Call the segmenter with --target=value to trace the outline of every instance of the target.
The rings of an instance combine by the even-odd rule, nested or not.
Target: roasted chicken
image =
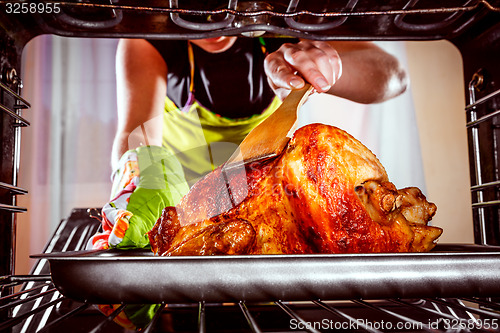
[[[148,235],[154,252],[160,255],[284,254],[402,252],[419,252],[431,250],[443,230],[426,224],[436,212],[436,206],[428,201],[418,188],[407,188],[399,190],[389,181],[385,170],[374,154],[357,140],[343,130],[322,124],[313,124],[298,129],[282,155],[272,160],[257,162],[238,168],[223,166],[215,170],[197,183],[176,207],[166,207],[161,217]]]

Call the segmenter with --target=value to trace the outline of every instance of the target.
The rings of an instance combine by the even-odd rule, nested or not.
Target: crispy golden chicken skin
[[[298,129],[282,155],[272,160],[257,162],[238,168],[220,167],[198,182],[176,207],[166,207],[163,214],[149,234],[153,252],[162,255],[266,254],[408,252],[419,252],[431,250],[442,232],[440,228],[426,225],[436,211],[436,206],[428,201],[418,188],[407,188],[399,190],[389,181],[385,170],[374,154],[357,140],[343,130],[323,124],[313,124]]]

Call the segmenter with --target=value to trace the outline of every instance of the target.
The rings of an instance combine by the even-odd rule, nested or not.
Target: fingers
[[[303,87],[305,81],[309,82],[318,92],[325,92],[329,90],[341,76],[342,66],[340,58],[336,50],[327,43],[318,41],[302,41],[296,44],[283,44],[278,51],[271,54],[266,58],[265,65],[265,70],[271,86],[276,93],[280,90],[289,90]]]
[[[332,65],[331,56],[337,57],[336,51],[328,48],[329,44],[305,41],[295,45],[295,47],[288,47],[283,51],[284,60],[298,72],[303,78],[314,86],[317,91],[324,92],[329,90],[334,83],[334,69]]]
[[[289,48],[293,48],[293,46],[285,46],[288,44],[284,44],[279,50],[267,56],[264,65],[265,72],[274,87],[285,88],[300,88],[304,86],[304,81],[301,77],[296,74],[296,70],[285,59],[284,55],[284,51]]]

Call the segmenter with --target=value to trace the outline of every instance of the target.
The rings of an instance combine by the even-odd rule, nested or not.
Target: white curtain
[[[60,220],[68,216],[74,207],[101,207],[108,199],[110,191],[110,157],[112,141],[116,129],[115,54],[117,39],[81,39],[52,36],[41,36],[30,42],[24,52],[23,78],[25,86],[23,94],[32,104],[32,109],[24,113],[33,125],[23,131],[20,185],[29,190],[29,195],[19,199],[30,211],[19,216],[18,237],[19,258],[41,251]],[[407,92],[401,96],[383,104],[367,106],[325,95],[313,97],[304,107],[299,118],[301,124],[321,122],[335,125],[346,130],[367,145],[380,159],[396,187],[415,186],[425,189],[419,141],[411,92]],[[380,43],[385,48],[406,63],[404,43]]]

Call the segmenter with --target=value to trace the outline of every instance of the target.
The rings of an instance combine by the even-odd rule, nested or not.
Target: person
[[[308,81],[318,93],[327,93],[361,103],[379,103],[399,95],[407,88],[406,75],[398,60],[371,42],[334,41],[330,42],[301,40],[286,38],[250,38],[230,36],[185,41],[130,39],[121,39],[117,47],[116,62],[118,124],[112,150],[113,186],[111,201],[104,206],[102,212],[102,231],[93,236],[89,242],[89,248],[100,249],[114,248],[123,249],[149,247],[149,241],[146,235],[161,215],[164,207],[176,205],[194,182],[227,159],[252,128],[272,114],[292,89],[301,89]],[[126,309],[119,319],[120,325],[133,329],[145,327],[160,305],[137,305]],[[118,305],[100,305],[101,312],[112,313]]]

